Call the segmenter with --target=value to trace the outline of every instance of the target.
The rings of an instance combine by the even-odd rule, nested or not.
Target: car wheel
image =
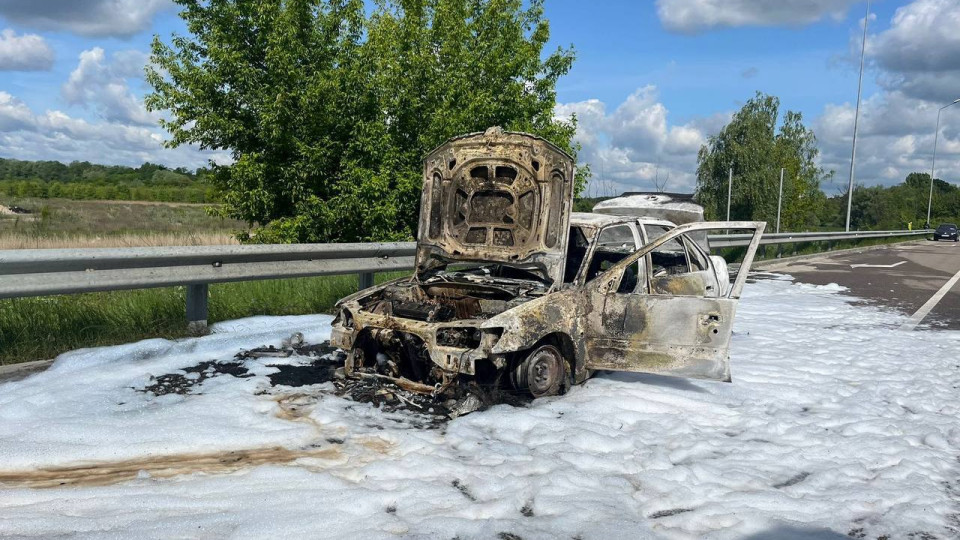
[[[559,394],[566,376],[566,363],[558,349],[552,345],[543,345],[533,350],[514,370],[513,377],[514,386],[518,389],[527,391],[535,398],[550,396]]]

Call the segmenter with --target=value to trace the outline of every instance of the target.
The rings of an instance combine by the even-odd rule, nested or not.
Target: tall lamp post
[[[938,111],[935,133],[935,139],[931,169],[930,180],[930,185],[928,201],[928,207],[926,223],[928,228],[930,226],[932,199],[933,184],[935,168],[936,152],[939,130],[940,115],[943,110],[951,106],[960,102],[960,97],[952,102],[942,107]]]
[[[865,42],[867,35],[867,29],[869,18],[870,0],[866,1],[866,14],[864,20],[863,37],[859,72],[857,102],[855,113],[855,117],[850,168],[848,192],[848,199],[845,231],[850,232],[850,226],[854,183],[855,161],[859,113],[861,99],[862,81],[864,65],[865,49]]]

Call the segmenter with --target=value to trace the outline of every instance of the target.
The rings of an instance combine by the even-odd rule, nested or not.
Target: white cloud
[[[25,103],[8,93],[0,91],[0,132],[31,129],[33,124],[33,115],[29,108]]]
[[[127,37],[148,29],[154,17],[158,12],[171,6],[171,0],[0,0],[0,15],[8,21],[17,25],[44,30],[56,30],[67,31],[86,36],[100,37],[105,36]]]
[[[0,34],[0,71],[38,71],[49,70],[52,66],[54,59],[54,51],[41,36],[34,34],[23,34],[18,36],[12,29],[4,29]]]
[[[867,53],[881,71],[878,81],[885,89],[902,91],[907,96],[941,102],[948,102],[960,96],[960,31],[960,7],[956,0],[916,0],[908,5],[898,8],[887,29],[869,38]]]
[[[606,195],[627,191],[655,191],[658,183],[667,191],[692,191],[695,184],[696,154],[710,132],[705,130],[705,126],[718,129],[724,123],[716,121],[730,115],[699,119],[684,125],[670,125],[668,109],[660,102],[656,87],[647,85],[635,91],[609,114],[605,103],[595,99],[558,105],[554,114],[561,118],[568,118],[573,114],[577,114],[578,128],[576,139],[583,147],[579,160],[590,165],[593,175],[587,195]]]
[[[657,11],[662,23],[668,30],[686,33],[691,33],[725,27],[798,25],[813,23],[828,17],[838,20],[844,18],[849,7],[858,0],[657,0]]]
[[[937,108],[934,104],[895,91],[878,93],[862,102],[858,138],[855,181],[865,185],[889,185],[901,183],[909,172],[929,172],[932,158]],[[854,116],[854,104],[847,103],[839,105],[829,103],[813,125],[821,151],[821,162],[824,167],[837,171],[835,190],[846,189],[851,152]],[[960,105],[955,112],[944,111],[937,149],[937,177],[955,181],[960,178],[960,128]],[[831,192],[830,187],[825,185],[825,191]]]
[[[932,159],[937,112],[941,106],[960,96],[960,35],[956,30],[960,25],[960,4],[955,0],[916,0],[897,9],[887,29],[869,36],[867,42],[867,55],[881,90],[862,102],[858,141],[855,181],[866,185],[899,183],[911,172],[929,172]],[[837,171],[837,189],[846,189],[849,171],[855,106],[850,103],[826,105],[814,125],[820,144],[823,166]],[[937,177],[954,182],[960,180],[960,106],[943,111],[940,137],[937,144]],[[852,36],[850,56],[859,59],[861,33]]]
[[[956,32],[960,25],[960,6],[956,0],[916,0],[908,5],[898,8],[891,21],[890,27],[872,38],[870,52],[884,69],[901,72],[934,72],[951,71],[960,69],[960,32]]]
[[[147,111],[141,100],[132,94],[126,80],[127,77],[142,77],[144,65],[147,59],[146,55],[139,51],[125,51],[112,55],[113,62],[107,62],[103,48],[96,47],[80,53],[78,66],[71,74],[62,88],[62,94],[68,103],[94,107],[100,116],[107,120],[152,127],[157,121],[157,116]]]
[[[196,168],[207,164],[208,158],[224,164],[230,161],[229,153],[201,151],[195,146],[185,146],[174,149],[163,148],[164,134],[156,127],[135,126],[113,121],[96,123],[73,117],[61,111],[49,110],[41,114],[36,114],[21,100],[5,92],[0,91],[0,147],[3,157],[34,160],[86,161],[109,164],[139,165],[146,161],[165,164],[172,167]]]

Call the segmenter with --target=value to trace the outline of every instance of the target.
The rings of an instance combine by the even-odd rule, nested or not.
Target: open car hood
[[[417,263],[418,273],[454,262],[495,262],[530,270],[555,283],[561,281],[572,204],[574,165],[572,158],[552,144],[536,136],[492,128],[484,132],[453,138],[433,151],[425,157],[424,180],[418,238]]]

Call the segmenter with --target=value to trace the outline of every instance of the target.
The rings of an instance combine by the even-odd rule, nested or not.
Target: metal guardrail
[[[191,330],[198,332],[205,330],[208,310],[208,285],[212,283],[351,274],[358,274],[360,289],[372,286],[374,273],[414,268],[415,242],[389,243],[317,244],[113,248],[0,250],[0,299],[9,298],[176,286],[186,285],[186,316]]]
[[[855,240],[873,238],[903,237],[929,235],[933,233],[933,229],[921,229],[923,230],[897,231],[866,231],[844,232],[813,232],[791,233],[766,233],[761,237],[760,245],[768,245],[825,241],[828,242],[846,240]],[[730,234],[728,235],[714,235],[708,236],[709,245],[713,248],[746,246],[752,236],[748,234]]]
[[[206,328],[208,285],[212,283],[318,276],[358,274],[360,289],[373,286],[373,273],[413,269],[416,246],[413,242],[388,243],[315,244],[120,248],[0,250],[0,299],[174,286],[186,286],[186,313],[188,322],[196,332]],[[926,235],[932,230],[890,231],[793,233],[763,234],[760,245]],[[747,234],[709,235],[710,245],[716,248],[746,246],[753,235]]]

